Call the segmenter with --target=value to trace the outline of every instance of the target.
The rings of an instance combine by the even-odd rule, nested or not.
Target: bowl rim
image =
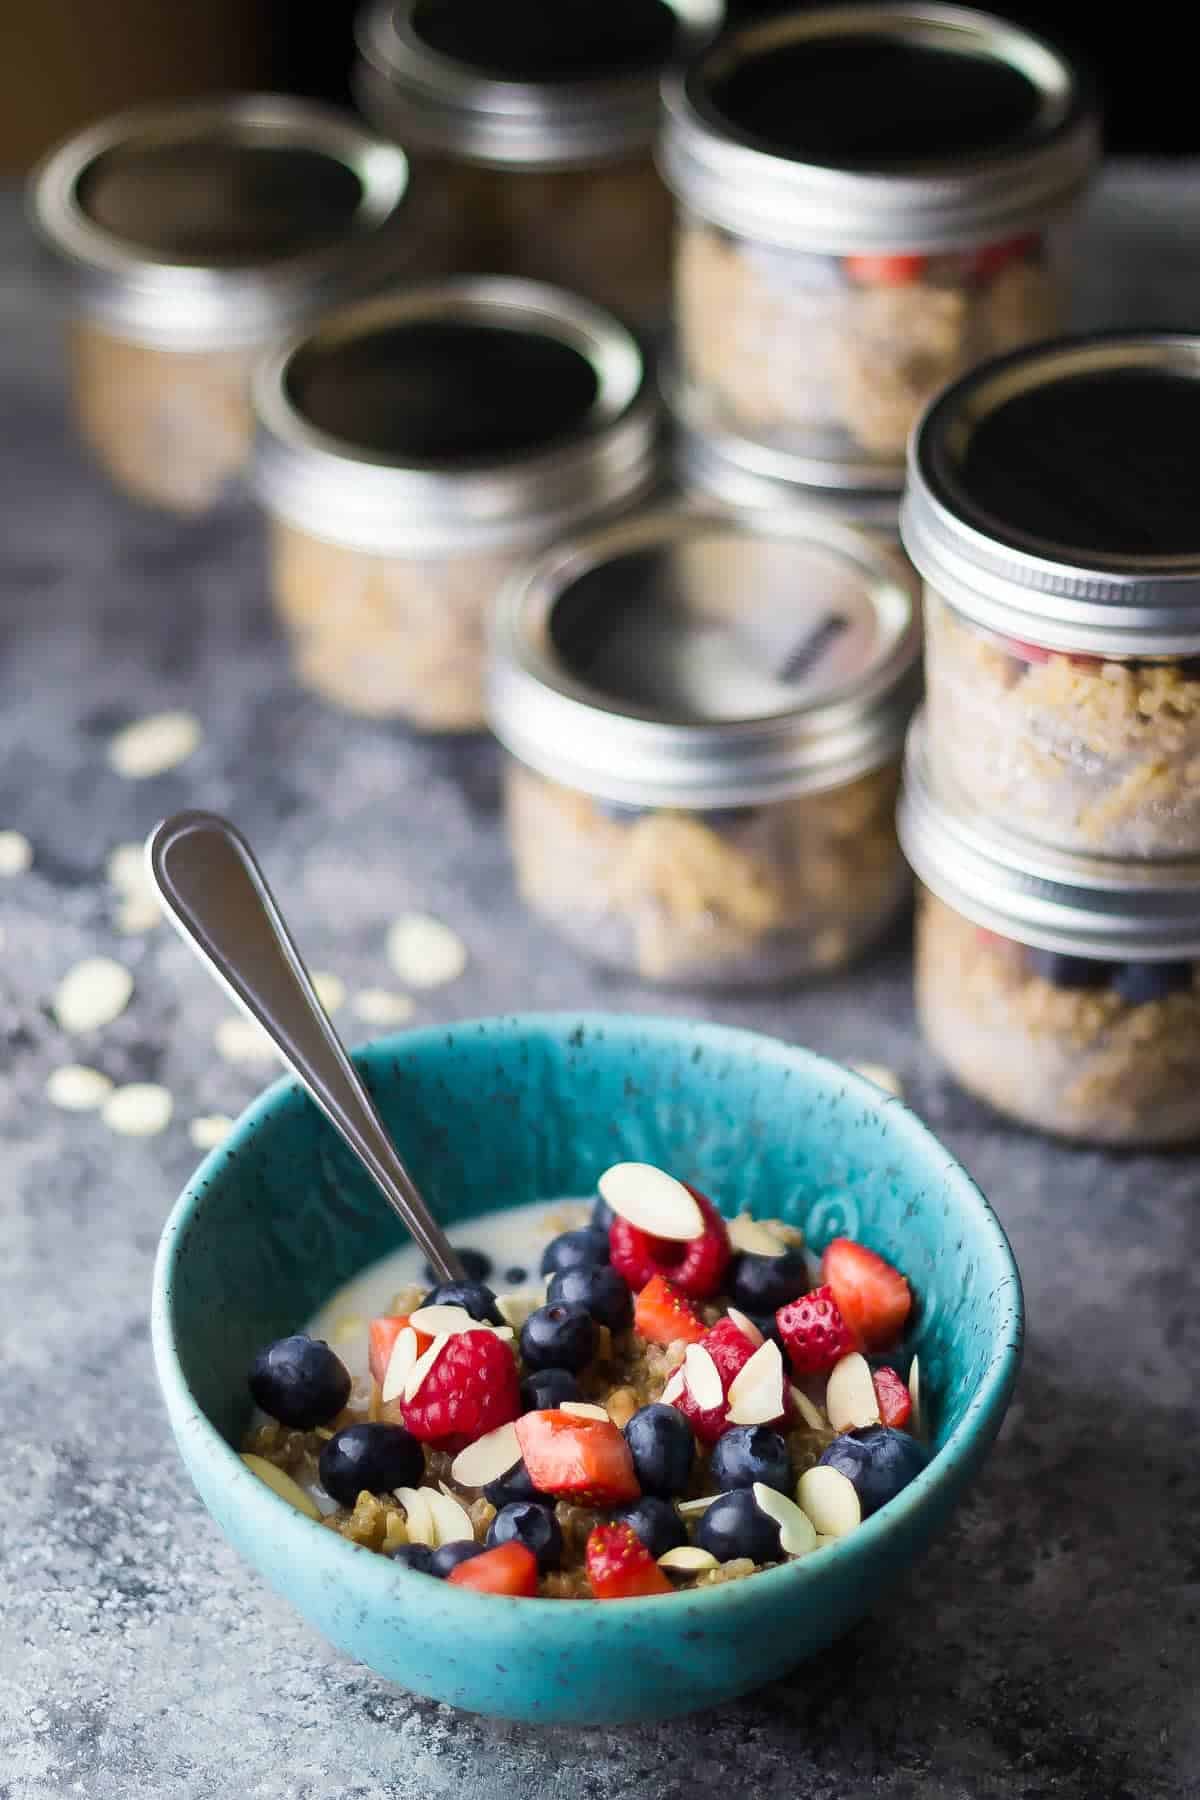
[[[682,1621],[684,1605],[735,1612],[765,1593],[765,1584],[803,1583],[870,1550],[953,1483],[958,1467],[981,1439],[986,1447],[995,1436],[1014,1389],[1022,1358],[1025,1318],[1021,1276],[1004,1228],[980,1187],[954,1155],[904,1101],[835,1059],[760,1031],[688,1018],[588,1010],[487,1015],[406,1030],[364,1042],[351,1052],[355,1063],[372,1063],[405,1050],[444,1049],[447,1032],[498,1032],[509,1038],[545,1034],[565,1041],[575,1031],[610,1033],[619,1028],[666,1040],[699,1033],[737,1053],[784,1059],[844,1084],[873,1110],[887,1109],[905,1144],[948,1177],[967,1214],[974,1214],[994,1262],[993,1291],[1007,1284],[1012,1315],[1005,1342],[998,1345],[961,1419],[921,1473],[896,1497],[845,1537],[826,1543],[819,1552],[757,1572],[753,1579],[605,1602],[601,1612],[618,1623],[672,1598]],[[225,1477],[240,1506],[260,1515],[265,1535],[310,1562],[323,1539],[323,1554],[357,1552],[377,1568],[381,1600],[400,1586],[416,1600],[429,1577],[341,1537],[296,1509],[261,1481],[216,1429],[191,1394],[179,1364],[172,1311],[172,1286],[179,1246],[226,1158],[300,1090],[297,1081],[285,1075],[260,1093],[240,1114],[223,1143],[208,1153],[188,1181],[163,1225],[153,1274],[151,1337],[157,1379],[176,1439],[199,1445]],[[477,1617],[476,1606],[523,1606],[532,1598],[486,1594],[441,1581],[446,1605],[460,1610],[464,1629]],[[545,1609],[549,1621],[593,1613],[598,1603],[590,1596],[556,1601]],[[289,1546],[291,1532],[302,1534]]]

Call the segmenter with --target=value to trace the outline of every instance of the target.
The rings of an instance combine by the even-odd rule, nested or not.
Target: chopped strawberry
[[[874,1370],[873,1381],[882,1425],[897,1429],[906,1429],[910,1423],[912,1412],[912,1402],[909,1388],[894,1368],[887,1366]]]
[[[1040,234],[1031,232],[996,243],[986,245],[972,252],[969,258],[969,270],[977,278],[983,280],[990,279],[1012,263],[1027,257],[1040,246]]]
[[[1082,653],[1069,653],[1052,649],[1024,640],[1007,637],[1003,641],[1005,650],[1019,661],[1034,664],[1044,664],[1056,657],[1062,657],[1074,666],[1100,668],[1105,660],[1101,657]]]
[[[519,1597],[534,1597],[537,1592],[538,1573],[536,1556],[526,1546],[515,1541],[509,1541],[458,1563],[445,1578],[449,1583],[482,1592]]]
[[[649,1342],[665,1345],[678,1341],[697,1342],[705,1335],[705,1326],[692,1309],[686,1297],[672,1282],[660,1275],[654,1277],[637,1296],[634,1311],[634,1328],[636,1333]]]
[[[861,1341],[862,1346],[871,1351],[885,1349],[901,1337],[911,1309],[912,1297],[908,1282],[890,1263],[863,1245],[845,1237],[834,1239],[825,1250],[822,1260],[822,1274],[845,1320]]]
[[[382,1387],[390,1359],[400,1332],[410,1323],[408,1315],[386,1315],[372,1319],[368,1327],[370,1376]],[[431,1336],[412,1327],[416,1336],[418,1356],[424,1353],[433,1341]]]
[[[672,1592],[672,1586],[643,1543],[627,1524],[602,1524],[593,1528],[588,1537],[585,1552],[586,1572],[595,1599],[617,1599]]]
[[[780,1308],[776,1314],[777,1325],[793,1369],[799,1375],[828,1373],[842,1357],[859,1348],[854,1332],[843,1315],[830,1286],[823,1286]]]
[[[724,1316],[705,1334],[699,1345],[711,1358],[721,1383],[722,1397],[718,1404],[706,1407],[700,1405],[687,1383],[685,1371],[680,1370],[668,1383],[663,1396],[683,1414],[697,1437],[706,1444],[714,1444],[727,1428],[728,1394],[734,1379],[754,1353],[756,1347],[732,1319]]]
[[[705,1227],[700,1236],[683,1242],[656,1238],[617,1216],[609,1230],[611,1264],[633,1290],[638,1294],[658,1275],[666,1276],[684,1295],[694,1300],[705,1299],[717,1292],[729,1261],[731,1248],[725,1223],[711,1202],[694,1188],[688,1187],[703,1215]]]
[[[584,1417],[555,1409],[529,1412],[516,1420],[516,1433],[530,1482],[538,1492],[571,1498],[581,1504],[602,1507],[615,1506],[641,1497],[632,1456],[622,1432],[610,1421]]]
[[[520,1385],[516,1361],[508,1344],[489,1329],[463,1331],[448,1338],[412,1399],[400,1399],[400,1409],[405,1426],[418,1440],[438,1442],[444,1448],[460,1448],[517,1417],[520,1411]]]
[[[907,285],[919,280],[926,270],[928,259],[925,255],[917,253],[903,254],[883,254],[861,253],[848,255],[843,258],[843,265],[850,278],[863,285],[879,287],[893,287]]]

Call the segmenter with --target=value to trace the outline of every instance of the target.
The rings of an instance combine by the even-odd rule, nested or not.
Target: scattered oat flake
[[[214,1034],[214,1040],[217,1050],[226,1060],[236,1063],[264,1064],[277,1060],[277,1051],[268,1034],[254,1021],[239,1015],[231,1015],[220,1022]]]
[[[106,1124],[117,1133],[130,1136],[152,1136],[164,1130],[170,1120],[173,1109],[172,1095],[163,1086],[147,1083],[134,1083],[115,1089],[104,1105],[102,1115]]]
[[[113,1084],[109,1078],[94,1068],[77,1064],[66,1064],[51,1072],[46,1084],[46,1094],[51,1104],[64,1110],[79,1112],[94,1110],[102,1105],[112,1090]]]
[[[456,980],[465,969],[467,958],[466,946],[452,929],[431,915],[412,914],[399,917],[389,929],[386,942],[387,956],[392,969],[407,985],[420,989],[432,988]]]
[[[109,746],[109,762],[117,773],[131,780],[146,779],[168,771],[186,760],[198,747],[202,735],[199,723],[192,715],[181,711],[169,711],[147,717],[130,725],[113,738]]]
[[[13,829],[0,830],[0,877],[14,877],[28,870],[34,860],[31,842],[21,833]]]
[[[328,1014],[337,1011],[344,1003],[346,996],[345,984],[337,975],[329,972],[315,972],[312,976],[313,985],[323,1008]]]
[[[220,1114],[199,1116],[190,1122],[188,1130],[190,1140],[194,1147],[203,1150],[210,1150],[218,1147],[225,1140],[232,1128],[234,1121],[226,1115]]]
[[[902,1097],[903,1090],[899,1075],[887,1066],[870,1062],[853,1062],[847,1066],[887,1093],[898,1098]]]
[[[73,967],[62,979],[56,992],[54,1006],[59,1025],[69,1033],[82,1033],[100,1028],[114,1021],[126,1007],[133,992],[133,978],[125,967],[109,958],[95,957],[85,959]]]
[[[368,988],[355,993],[352,1004],[355,1012],[365,1023],[383,1026],[400,1024],[411,1018],[415,1010],[415,1003],[407,994],[380,988]]]

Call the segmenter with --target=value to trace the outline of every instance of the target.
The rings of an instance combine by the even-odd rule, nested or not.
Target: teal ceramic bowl
[[[759,1035],[712,1025],[632,1017],[551,1015],[493,1019],[401,1035],[364,1050],[358,1061],[412,1171],[442,1221],[457,1223],[517,1201],[591,1192],[602,1169],[624,1158],[660,1164],[714,1196],[725,1211],[784,1217],[803,1227],[816,1247],[847,1232],[900,1263],[920,1299],[914,1338],[937,1456],[905,1492],[846,1539],[796,1563],[699,1592],[614,1602],[520,1600],[479,1595],[413,1572],[349,1543],[294,1511],[247,1470],[235,1451],[249,1412],[245,1371],[260,1344],[302,1325],[337,1286],[402,1240],[401,1229],[310,1102],[291,1084],[275,1085],[242,1117],[226,1145],[206,1159],[166,1223],[155,1274],[153,1338],[158,1374],[178,1446],[207,1508],[246,1560],[336,1646],[407,1689],[477,1712],[530,1722],[610,1724],[709,1708],[778,1676],[857,1622],[941,1531],[995,1437],[1018,1374],[1023,1296],[1008,1242],[984,1198],[951,1155],[903,1105],[839,1065]]]

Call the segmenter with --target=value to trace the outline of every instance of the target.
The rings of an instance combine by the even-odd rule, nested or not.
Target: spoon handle
[[[374,1104],[320,1002],[306,968],[249,846],[232,824],[210,813],[187,811],[172,816],[157,827],[145,846],[150,874],[168,917],[241,1009],[267,1032],[289,1068],[367,1169],[443,1281],[463,1278],[463,1267],[397,1153]]]

